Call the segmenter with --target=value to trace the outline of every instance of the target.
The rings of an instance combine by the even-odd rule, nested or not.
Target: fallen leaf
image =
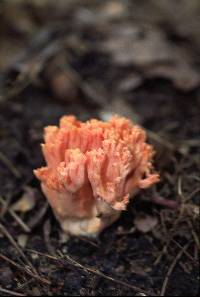
[[[177,58],[176,63],[167,65],[157,65],[148,70],[146,75],[151,78],[152,77],[160,77],[168,79],[171,79],[176,87],[184,91],[188,91],[193,89],[197,87],[199,85],[200,81],[199,73],[195,68],[191,66],[189,62],[185,61],[182,60],[182,61]]]
[[[12,271],[9,266],[5,266],[6,264],[1,263],[2,267],[0,267],[0,281],[1,285],[2,285],[6,286],[11,284],[13,280],[14,276]]]
[[[174,50],[166,40],[164,34],[158,28],[154,27],[144,27],[136,25],[131,24],[122,24],[110,27],[109,38],[101,43],[101,49],[105,52],[109,53],[116,64],[123,66],[130,65],[134,64],[138,66],[145,66],[155,63],[168,62],[173,60],[174,54],[173,55]]]
[[[127,81],[123,82],[120,87],[122,90],[136,87],[141,84],[142,80],[145,78],[153,78],[157,77],[164,78],[171,80],[176,87],[184,91],[188,91],[198,87],[200,82],[199,71],[194,65],[195,64],[194,57],[187,48],[169,40],[167,37],[167,33],[155,25],[150,25],[150,26],[133,23],[121,23],[110,26],[105,34],[104,40],[99,42],[99,48],[105,53],[109,54],[113,63],[119,67],[134,66],[139,70],[139,75],[131,78]]]

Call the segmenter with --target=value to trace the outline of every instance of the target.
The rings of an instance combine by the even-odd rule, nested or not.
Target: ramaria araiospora
[[[45,142],[42,147],[47,166],[33,171],[37,177],[41,182],[42,189],[64,231],[76,235],[81,235],[92,236],[97,235],[106,227],[115,221],[119,216],[121,211],[125,210],[130,198],[132,197],[141,189],[147,188],[159,181],[159,175],[153,172],[152,160],[154,153],[152,146],[146,143],[146,133],[142,128],[134,124],[129,120],[125,118],[116,116],[112,118],[107,122],[103,122],[95,119],[90,120],[84,123],[79,121],[73,116],[65,116],[61,118],[59,127],[55,126],[49,126],[45,128],[44,136]]]

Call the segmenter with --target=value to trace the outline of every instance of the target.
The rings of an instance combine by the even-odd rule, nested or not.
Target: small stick
[[[107,275],[96,269],[95,269],[88,267],[83,266],[83,265],[76,261],[74,259],[67,255],[65,255],[66,259],[72,263],[72,265],[73,265],[86,271],[97,275],[115,283],[119,284],[123,286],[125,286],[136,291],[137,292],[143,293],[148,295],[149,293],[149,292],[131,284],[125,282],[120,280],[117,280],[113,278],[112,277]]]
[[[191,242],[188,242],[180,251],[176,256],[170,266],[168,270],[165,278],[163,283],[161,291],[160,296],[165,296],[166,291],[169,280],[170,277],[174,269],[178,262],[189,246]]]
[[[200,192],[200,188],[198,188],[196,189],[192,192],[186,197],[185,202],[186,203],[195,195],[199,192]]]
[[[12,200],[12,197],[8,197],[6,200],[4,205],[0,211],[0,219],[3,219],[7,212],[10,204]]]
[[[22,220],[10,207],[8,210],[9,213],[22,228],[25,232],[30,233],[31,231],[31,230]],[[5,207],[6,205],[6,203],[4,199],[2,199],[4,198],[0,196],[0,201]]]
[[[179,143],[179,147],[178,147],[174,145],[169,141],[167,140],[163,137],[157,133],[154,132],[150,130],[146,129],[147,133],[147,136],[154,141],[161,144],[162,145],[167,148],[171,151],[176,151],[180,153],[183,157],[188,157],[186,158],[191,159],[191,157],[192,156],[188,155],[180,149],[180,145]],[[197,163],[199,162],[194,159],[192,159],[193,162],[199,164]]]
[[[9,263],[20,270],[21,270],[33,278],[47,285],[51,285],[51,282],[48,280],[44,278],[40,277],[40,276],[33,273],[29,270],[17,263],[13,261],[4,255],[2,254],[0,254],[0,258]]]
[[[195,262],[195,259],[185,250],[184,249],[184,254],[193,262]],[[172,243],[173,242],[181,249],[183,249],[183,247],[174,239],[172,239]]]
[[[90,244],[95,247],[98,247],[98,244],[87,238],[81,237],[83,236],[78,236],[79,239]]]
[[[190,219],[186,221],[188,222],[187,223],[189,227],[191,230],[192,236],[193,234],[194,241],[199,251],[200,249],[200,241],[198,235],[197,235]]]
[[[0,286],[0,292],[5,293],[9,295],[16,296],[27,296],[27,295],[17,292],[6,289],[5,289]]]
[[[10,242],[15,248],[21,256],[25,261],[30,268],[32,268],[33,272],[36,274],[38,274],[34,267],[33,266],[24,253],[18,245],[13,237],[7,230],[3,225],[4,224],[0,223],[0,231],[2,231],[2,232],[7,238]]]
[[[158,134],[150,130],[147,130],[146,128],[147,134],[149,137],[150,138],[158,143],[162,144],[164,146],[169,149],[173,151],[174,150],[175,150],[174,146],[168,141],[162,137]]]
[[[32,278],[23,283],[19,285],[18,286],[18,290],[21,290],[28,286],[30,284],[34,282],[35,280],[33,276]]]
[[[41,221],[46,213],[47,210],[49,206],[47,202],[46,202],[36,214],[37,215],[32,216],[30,220],[27,223],[27,224],[29,227],[29,228],[33,229],[38,225],[39,225]]]
[[[147,291],[131,284],[118,280],[115,279],[105,274],[98,270],[88,267],[83,266],[83,265],[72,258],[68,255],[63,256],[67,259],[70,264],[85,271],[86,272],[92,273],[104,278],[115,283],[125,286],[136,291],[137,292],[143,293],[148,295],[151,293]],[[63,264],[63,258],[60,258],[45,254],[34,250],[28,249],[26,249],[27,251],[38,254],[39,255],[44,256],[50,259],[57,261],[62,261]]]
[[[1,152],[0,153],[0,160],[10,171],[16,178],[20,178],[21,176],[20,172],[17,169],[7,157]]]

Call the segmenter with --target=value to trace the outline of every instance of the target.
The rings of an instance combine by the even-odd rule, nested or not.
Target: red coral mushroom
[[[45,142],[42,147],[47,166],[33,171],[37,177],[41,182],[42,189],[52,207],[54,212],[64,231],[77,235],[96,235],[113,222],[119,217],[121,211],[125,210],[130,198],[137,193],[139,189],[147,188],[159,181],[159,175],[153,172],[152,160],[154,153],[152,146],[146,143],[146,135],[144,130],[127,119],[116,116],[105,122],[93,119],[84,123],[79,121],[73,116],[65,116],[61,118],[59,127],[55,126],[49,126],[45,128],[44,138]]]

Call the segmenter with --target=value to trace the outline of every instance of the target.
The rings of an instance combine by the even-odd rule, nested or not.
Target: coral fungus
[[[55,126],[49,126],[45,128],[44,136],[45,142],[42,147],[47,166],[33,171],[40,181],[43,192],[46,196],[54,212],[64,231],[71,234],[92,236],[97,234],[113,222],[119,217],[121,211],[125,210],[130,198],[134,196],[140,189],[148,188],[159,180],[159,175],[153,172],[152,160],[154,153],[152,146],[146,143],[146,134],[144,130],[127,119],[122,117],[115,116],[107,122],[103,122],[95,119],[90,120],[84,123],[79,121],[73,116],[65,116],[61,118],[59,127]]]

